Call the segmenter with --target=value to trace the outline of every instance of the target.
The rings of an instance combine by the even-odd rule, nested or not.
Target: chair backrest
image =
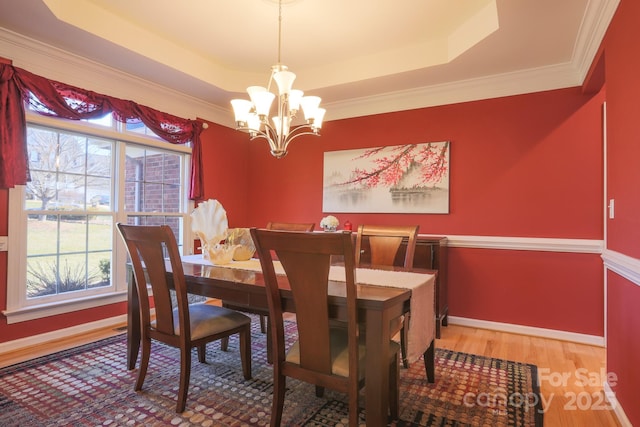
[[[315,223],[295,223],[273,222],[269,222],[265,228],[272,230],[295,231],[305,231],[312,232],[315,226]]]
[[[373,265],[378,265],[393,266],[395,259],[404,239],[407,239],[406,251],[403,266],[410,269],[413,265],[417,237],[419,226],[390,226],[368,225],[360,225],[357,232],[355,253],[356,265],[360,267],[363,244],[367,239],[369,244],[371,263]]]
[[[150,316],[149,296],[147,290],[149,284],[153,292],[155,312],[155,330],[163,335],[170,336],[175,334],[173,315],[173,307],[165,260],[165,256],[169,257],[179,313],[179,325],[180,337],[190,337],[189,322],[189,314],[185,280],[180,255],[173,231],[169,226],[137,226],[118,223],[117,227],[125,243],[133,268],[137,292],[140,304],[141,324],[142,328],[148,328],[151,323]]]
[[[358,372],[357,323],[354,250],[350,232],[326,233],[316,233],[281,231],[253,228],[251,231],[262,267],[267,293],[272,334],[273,351],[276,356],[275,363],[283,364],[285,360],[285,340],[280,289],[274,266],[275,255],[279,260],[286,273],[295,305],[300,355],[299,369],[314,373],[311,375],[331,376],[331,352],[329,328],[328,280],[331,261],[331,256],[338,255],[344,257],[345,275],[345,290],[348,320],[347,325],[349,341],[349,372]],[[357,382],[357,375],[352,376]]]

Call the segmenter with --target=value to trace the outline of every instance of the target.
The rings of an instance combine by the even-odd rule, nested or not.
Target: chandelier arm
[[[292,141],[300,136],[307,135],[321,136],[320,135],[320,134],[314,131],[307,131],[295,133],[295,131],[297,131],[304,127],[308,127],[310,130],[311,126],[309,125],[302,125],[298,127],[292,132],[291,132],[285,142],[284,147],[284,151],[286,151],[288,147],[288,146]]]
[[[278,134],[274,128],[271,124],[267,122],[263,122],[264,127],[264,131],[258,131],[256,135],[250,140],[257,138],[264,138],[269,145],[272,151],[277,151],[282,144],[281,139]]]

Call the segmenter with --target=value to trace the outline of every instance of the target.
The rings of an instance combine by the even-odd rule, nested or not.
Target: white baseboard
[[[70,336],[82,334],[92,330],[118,326],[127,322],[127,314],[87,323],[46,333],[31,336],[2,343],[0,343],[0,354],[12,351],[21,350],[35,345],[39,345],[56,340],[70,337]]]
[[[512,324],[466,318],[454,316],[448,316],[448,323],[458,325],[499,331],[540,337],[567,341],[596,346],[605,347],[605,342],[604,337],[542,328]]]
[[[605,395],[606,399],[611,405],[616,416],[622,427],[632,427],[631,423],[619,402],[618,402],[615,394],[606,380],[603,385]]]

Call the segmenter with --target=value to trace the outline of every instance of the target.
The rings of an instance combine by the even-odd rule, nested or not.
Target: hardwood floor
[[[81,335],[76,335],[35,346],[28,347],[17,351],[13,351],[4,353],[0,353],[0,368],[8,366],[28,360],[71,348],[119,334],[124,331],[116,329],[120,327],[126,327],[125,323],[115,327],[105,328],[89,331]]]
[[[437,340],[436,346],[457,351],[529,363],[537,365],[539,373],[539,382],[545,411],[544,418],[544,427],[579,427],[588,426],[615,427],[620,425],[609,403],[604,399],[603,384],[606,380],[605,367],[605,348],[579,344],[570,342],[453,325],[441,329],[441,339]]]
[[[488,330],[451,325],[442,329],[442,338],[437,340],[436,346],[457,351],[536,364],[541,378],[540,384],[545,408],[544,423],[545,427],[577,427],[590,426],[615,427],[620,425],[604,396],[602,384],[605,367],[605,348],[555,340]],[[0,367],[6,366],[120,333],[112,327],[95,331],[23,350],[0,354]]]

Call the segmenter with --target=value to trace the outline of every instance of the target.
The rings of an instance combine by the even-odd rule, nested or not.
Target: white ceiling
[[[283,0],[281,60],[298,76],[294,87],[322,97],[328,120],[360,115],[580,85],[585,76],[619,0]],[[226,110],[230,110],[229,101],[251,85],[266,85],[270,67],[278,60],[278,0],[0,0],[0,27],[176,90]]]

